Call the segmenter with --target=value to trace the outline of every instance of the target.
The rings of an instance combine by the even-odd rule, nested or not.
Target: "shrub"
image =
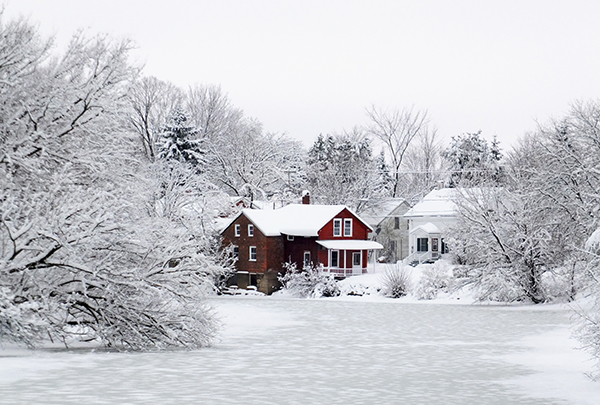
[[[311,265],[305,266],[301,269],[297,269],[296,263],[284,263],[285,270],[284,274],[280,274],[278,278],[285,290],[297,297],[305,298],[308,297],[331,297],[340,295],[340,291],[336,281],[333,277],[323,273],[322,269],[322,265],[316,266]]]
[[[399,298],[407,295],[410,288],[410,275],[406,268],[401,265],[396,264],[396,265],[387,269],[383,275],[382,280],[382,291],[384,295],[393,298]]]
[[[452,282],[452,278],[448,273],[448,269],[442,266],[438,266],[437,264],[424,266],[424,268],[416,289],[415,295],[420,299],[430,300],[436,298],[439,292],[443,292],[447,293],[450,292],[450,286]]]

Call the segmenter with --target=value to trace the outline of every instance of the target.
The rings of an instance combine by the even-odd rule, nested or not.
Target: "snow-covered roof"
[[[454,201],[457,196],[457,189],[446,188],[444,189],[437,189],[432,191],[428,194],[418,203],[404,214],[404,217],[414,217],[437,216],[456,216],[456,205]]]
[[[298,204],[291,204],[282,208],[273,210],[258,210],[246,209],[242,210],[240,214],[245,214],[259,230],[266,236],[277,236],[283,234],[287,235],[311,237],[318,236],[318,232],[332,219],[347,207],[343,205],[320,205]],[[360,217],[348,209],[351,213],[368,226]],[[237,219],[238,216],[228,223],[230,224]]]
[[[422,231],[426,233],[431,234],[441,233],[440,229],[437,226],[430,222],[429,222],[425,224],[417,227],[413,230],[410,232],[413,233],[417,231]]]
[[[380,243],[372,241],[364,240],[325,240],[323,241],[315,241],[319,244],[323,246],[328,249],[343,250],[379,250],[384,248]]]
[[[376,226],[382,222],[385,219],[390,216],[391,213],[404,203],[408,205],[404,199],[396,198],[392,198],[383,201],[373,206],[369,206],[368,208],[361,212],[361,218],[371,226]]]

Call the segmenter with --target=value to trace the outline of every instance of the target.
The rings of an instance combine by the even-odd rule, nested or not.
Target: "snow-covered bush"
[[[415,289],[415,296],[420,299],[430,300],[436,298],[439,292],[451,293],[452,277],[447,266],[443,265],[438,265],[439,262],[434,263],[436,264],[424,266],[421,277],[419,280]]]
[[[382,293],[386,296],[393,298],[399,298],[407,295],[410,289],[411,283],[411,278],[409,273],[403,265],[397,264],[396,265],[388,268],[382,276]]]
[[[285,269],[284,273],[280,274],[278,278],[284,289],[294,296],[302,298],[311,297],[315,298],[322,297],[330,297],[340,295],[340,291],[336,280],[332,277],[322,272],[322,265],[317,266],[311,265],[305,266],[301,269],[298,269],[295,263],[285,263],[284,267]]]
[[[593,356],[596,361],[595,372],[593,376],[596,379],[600,379],[600,227],[591,235],[586,244],[586,249],[589,254],[589,258],[587,271],[591,280],[589,288],[589,295],[591,302],[588,308],[584,308],[578,311],[581,317],[575,333],[584,348]]]

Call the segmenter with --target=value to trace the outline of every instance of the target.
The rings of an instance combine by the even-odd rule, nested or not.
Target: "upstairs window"
[[[256,246],[250,246],[249,249],[249,261],[256,261],[257,259],[257,250]]]
[[[348,219],[344,219],[344,236],[347,237],[351,237],[352,235],[352,219],[350,218],[346,218]]]
[[[250,224],[248,226],[248,236],[250,237],[254,236],[254,225]]]
[[[333,224],[333,235],[334,237],[338,237],[342,236],[342,219],[334,219]]]
[[[239,258],[239,246],[233,246],[233,254],[235,258]]]
[[[239,237],[241,234],[241,226],[240,224],[236,224],[235,227],[235,234],[233,234],[237,237]]]
[[[394,217],[394,229],[400,229],[400,218],[398,217]]]

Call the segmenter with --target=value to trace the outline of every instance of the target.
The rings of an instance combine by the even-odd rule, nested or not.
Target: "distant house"
[[[456,221],[457,213],[455,200],[458,195],[456,189],[445,188],[433,190],[428,194],[418,203],[404,214],[404,218],[408,220],[409,230],[409,253],[405,261],[412,264],[435,261],[440,258],[442,254],[447,253],[447,248],[444,239],[448,230]]]
[[[242,288],[255,285],[258,290],[268,294],[279,288],[277,276],[282,270],[285,262],[295,263],[300,269],[306,264],[323,265],[323,271],[336,277],[343,277],[365,273],[367,269],[368,250],[382,250],[382,245],[376,242],[367,240],[371,227],[353,212],[343,205],[310,205],[305,198],[305,204],[292,204],[276,210],[259,210],[243,209],[221,232],[223,246],[232,246],[238,258],[236,265],[237,271],[232,282]]]
[[[380,255],[383,260],[393,263],[406,258],[409,254],[409,235],[408,220],[402,216],[410,209],[410,205],[403,199],[392,198],[384,201],[374,206],[370,207],[361,213],[362,218],[374,229],[371,239],[380,243],[384,246]]]

